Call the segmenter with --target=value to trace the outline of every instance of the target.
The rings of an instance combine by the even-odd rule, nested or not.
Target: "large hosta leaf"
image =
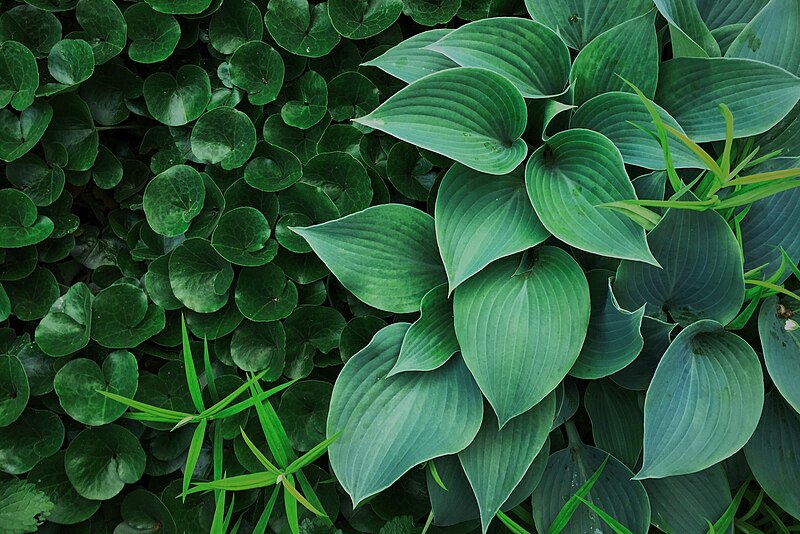
[[[632,90],[624,81],[627,80],[636,85],[646,96],[650,97],[654,95],[658,79],[659,53],[658,42],[653,21],[655,15],[651,12],[620,24],[598,36],[579,53],[575,60],[570,73],[570,82],[573,92],[573,103],[578,106],[593,97],[609,91]]]
[[[459,67],[428,75],[396,93],[370,114],[353,120],[360,124],[383,131],[404,141],[446,156],[477,170],[491,174],[505,174],[517,167],[527,154],[527,147],[521,136],[526,126],[527,112],[523,97],[510,81],[497,73],[481,68]]]
[[[592,425],[592,434],[595,445],[610,453],[629,468],[634,469],[642,450],[643,430],[643,414],[638,393],[620,387],[610,380],[595,380],[588,383],[584,396],[584,405]]]
[[[758,60],[781,67],[797,75],[800,74],[800,4],[794,0],[771,0],[745,27],[729,47],[725,55],[729,57],[748,58]]]
[[[666,165],[661,144],[649,134],[657,134],[657,129],[641,99],[636,94],[613,91],[593,97],[578,108],[572,118],[570,124],[572,128],[583,128],[596,131],[608,137],[619,149],[625,163],[652,169],[665,169]],[[672,162],[675,168],[704,168],[707,166],[697,156],[675,137],[670,134],[668,138]],[[677,130],[683,132],[683,128],[663,108],[654,104],[662,120]]]
[[[593,270],[586,275],[589,283],[591,302],[591,315],[586,338],[578,359],[570,372],[571,376],[594,379],[610,375],[630,364],[642,350],[644,341],[640,332],[644,311],[644,305],[632,312],[619,307],[611,287],[612,272],[604,270]]]
[[[669,24],[673,53],[674,57],[681,57],[688,56],[697,57],[720,56],[719,46],[701,17],[698,7],[694,0],[655,0],[656,6]]]
[[[427,46],[435,43],[452,31],[445,28],[439,28],[417,34],[404,40],[378,57],[364,63],[362,65],[376,67],[405,82],[411,83],[429,74],[458,66],[455,62],[443,55],[427,48]]]
[[[491,412],[485,412],[484,419],[479,432],[471,444],[458,454],[460,461],[478,502],[483,532],[487,530],[491,521],[521,481],[545,443],[555,416],[555,394],[551,393],[533,408],[513,419],[501,429],[498,429],[497,420]]]
[[[514,256],[499,260],[462,284],[455,292],[454,301],[455,329],[465,361],[482,391],[493,407],[502,426],[512,418],[528,410],[538,403],[559,384],[576,360],[586,332],[590,310],[588,284],[579,266],[565,251],[552,247],[543,247],[521,256]],[[569,321],[562,320],[563,303],[569,303]]]
[[[436,245],[433,219],[424,212],[405,205],[388,204],[373,207],[336,220],[305,228],[292,229],[306,239],[316,253],[345,287],[365,303],[380,309],[397,313],[417,312],[423,297],[429,290],[445,281],[445,276]]]
[[[701,320],[683,330],[670,345],[659,364],[647,393],[645,404],[645,429],[643,465],[636,478],[658,478],[693,473],[707,468],[737,452],[748,440],[757,426],[764,400],[763,378],[759,359],[748,343],[736,335],[726,331],[715,321]]]
[[[635,191],[626,173],[620,152],[608,138],[594,131],[573,129],[554,135],[530,157],[526,167],[526,178],[528,194],[540,220],[550,232],[564,242],[582,250],[606,256],[635,260],[658,265],[648,247],[643,229],[626,216],[613,210],[597,206],[604,203],[636,199]]]
[[[720,104],[728,105],[735,121],[734,137],[740,138],[763,133],[781,120],[800,99],[800,78],[780,68],[749,59],[714,58],[690,58],[686,57],[669,60],[661,64],[659,82],[655,100],[682,125],[687,135],[697,142],[715,141],[725,139],[725,121],[719,109]]]
[[[765,363],[770,376],[777,389],[795,410],[800,414],[800,384],[797,379],[800,374],[800,331],[787,329],[787,319],[780,315],[777,297],[772,297],[763,301],[758,320],[758,325]]]
[[[796,460],[800,455],[800,415],[785,402],[777,392],[773,391],[766,396],[762,417],[753,436],[745,448],[747,461],[757,481],[777,504],[796,518],[800,519],[800,495],[796,489],[800,483],[800,463]]]
[[[558,95],[564,92],[570,68],[569,51],[557,34],[542,24],[527,19],[508,17],[493,17],[469,23],[449,33],[427,48],[441,53],[460,65],[467,67],[480,67],[496,72],[512,82],[525,98],[539,98]],[[496,43],[503,43],[499,48]]]
[[[549,233],[541,223],[531,205],[525,190],[525,184],[521,168],[502,176],[490,176],[461,165],[455,164],[447,171],[439,187],[435,208],[435,223],[437,238],[451,290],[495,260],[537,245],[548,237]]]
[[[634,534],[644,534],[648,532],[651,512],[646,492],[640,481],[631,480],[633,473],[618,460],[603,450],[577,443],[554,453],[550,457],[542,479],[533,494],[533,515],[538,532],[547,532],[559,512],[566,502],[607,459],[602,475],[585,498],[615,519]],[[614,532],[603,521],[586,506],[580,505],[561,532],[565,534],[608,533]]]
[[[642,481],[651,503],[653,519],[653,524],[665,532],[692,534],[706,534],[709,530],[707,521],[716,522],[723,514],[731,503],[732,499],[727,476],[721,463],[696,473],[657,479],[647,479]],[[733,532],[731,527],[727,532]]]
[[[619,266],[614,284],[614,292],[622,308],[630,310],[646,305],[645,314],[664,319],[667,312],[674,321],[686,326],[699,319],[713,319],[725,325],[737,315],[744,299],[744,282],[740,252],[735,236],[723,218],[714,211],[697,212],[688,210],[670,209],[648,236],[648,241],[655,257],[664,268],[658,268],[638,262],[624,261]]]
[[[406,323],[397,323],[380,330],[367,347],[352,357],[343,368],[334,387],[327,424],[327,436],[342,432],[329,448],[330,463],[339,481],[351,497],[354,505],[388,487],[415,465],[441,455],[458,453],[468,445],[479,431],[483,415],[483,405],[480,391],[460,358],[452,358],[447,364],[433,371],[404,373],[387,378],[387,374],[395,364],[403,337],[410,326]]]

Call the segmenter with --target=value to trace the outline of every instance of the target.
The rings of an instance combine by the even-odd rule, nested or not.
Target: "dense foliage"
[[[325,0],[0,0],[0,376],[0,533],[354,533],[408,534],[480,531],[646,533],[798,532],[800,519],[800,327],[796,319],[800,278],[800,0]]]

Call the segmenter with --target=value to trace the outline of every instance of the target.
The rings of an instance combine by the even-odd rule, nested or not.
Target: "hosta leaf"
[[[256,132],[252,122],[246,114],[233,108],[224,106],[215,108],[201,116],[195,124],[191,136],[191,148],[195,155],[202,160],[214,164],[219,163],[223,169],[228,170],[239,168],[251,157],[256,145]]]
[[[800,497],[794,489],[800,481],[800,465],[793,459],[797,458],[800,441],[800,415],[787,404],[776,391],[767,394],[761,419],[753,436],[744,449],[748,464],[756,480],[776,504],[796,518],[800,518]]]
[[[649,317],[645,315],[642,320],[641,333],[644,340],[644,345],[639,355],[628,365],[611,376],[612,380],[623,387],[637,391],[647,390],[658,363],[669,345],[671,341],[670,335],[677,325]]]
[[[551,136],[544,146],[533,153],[526,166],[526,179],[528,194],[540,220],[551,233],[564,242],[585,251],[612,257],[628,259],[658,265],[649,248],[642,228],[625,215],[597,205],[610,202],[636,199],[635,191],[626,173],[620,152],[609,139],[598,133],[589,130],[573,129]]]
[[[229,60],[231,82],[236,86],[247,92],[250,103],[254,105],[262,105],[272,102],[277,96],[281,89],[284,79],[285,69],[284,62],[279,53],[266,43],[259,41],[252,41],[243,44],[237,48]]]
[[[340,37],[332,25],[328,10],[328,2],[312,4],[306,0],[274,0],[269,3],[264,20],[268,31],[278,45],[290,52],[301,56],[315,58],[325,56],[338,44]]]
[[[769,0],[755,0],[751,2],[744,3],[732,2],[721,3],[714,0],[699,0],[697,3],[702,19],[711,30],[717,29],[723,26],[741,23],[743,24],[748,22],[767,4]]]
[[[157,12],[144,2],[140,2],[133,5],[125,10],[124,17],[128,26],[128,36],[131,41],[128,48],[128,54],[131,60],[135,62],[148,64],[160,62],[169,57],[175,49],[181,37],[181,29],[177,20],[171,15]]]
[[[564,92],[570,68],[570,59],[568,50],[557,34],[543,25],[523,18],[495,17],[466,24],[446,35],[426,48],[445,55],[459,65],[466,67],[480,67],[496,72],[512,82],[525,98],[540,98],[558,95]],[[502,48],[496,45],[502,41]]]
[[[654,100],[664,108],[684,129],[687,135],[698,143],[725,139],[725,121],[719,110],[719,104],[727,104],[734,118],[734,138],[745,137],[762,133],[776,124],[790,111],[800,98],[800,79],[785,70],[755,60],[722,58],[678,58],[661,63],[658,88]]]
[[[109,499],[115,496],[128,484],[134,483],[140,479],[144,471],[146,460],[146,455],[137,438],[129,430],[114,424],[84,430],[71,441],[66,451],[65,466],[68,478],[80,495],[89,499]]]
[[[208,75],[202,68],[194,65],[184,65],[178,69],[175,76],[165,72],[157,72],[149,76],[144,82],[143,93],[148,110],[154,118],[160,122],[169,126],[181,126],[200,117],[211,99],[211,87]]]
[[[633,310],[645,305],[645,314],[663,319],[667,314],[684,327],[700,319],[712,319],[727,325],[738,313],[744,299],[744,283],[740,252],[733,232],[721,216],[713,211],[701,212],[671,208],[648,236],[648,242],[655,257],[663,268],[659,268],[638,262],[624,261],[619,266],[613,288],[622,309]],[[713,257],[708,254],[709,250],[715,250]]]
[[[524,255],[521,262],[519,255],[499,260],[462,284],[455,292],[453,308],[456,332],[464,359],[484,395],[492,405],[502,426],[512,418],[525,412],[545,398],[561,381],[577,359],[588,325],[590,307],[588,285],[579,265],[565,251],[552,247],[542,247]],[[557,320],[560,305],[570,302],[570,322]]]
[[[331,22],[338,33],[350,39],[365,39],[378,34],[390,27],[399,17],[403,8],[403,0],[329,0],[329,9]]]
[[[585,498],[618,521],[633,534],[644,534],[648,532],[651,515],[650,505],[644,488],[639,480],[631,480],[633,473],[618,460],[603,450],[578,443],[556,452],[551,455],[541,481],[532,495],[533,515],[538,532],[546,532],[563,506],[601,465],[607,459],[602,474]],[[580,506],[575,511],[566,526],[561,532],[565,534],[583,534],[589,532],[613,532],[604,522],[586,506]]]
[[[115,351],[106,356],[101,367],[91,360],[84,358],[78,358],[70,361],[57,372],[54,381],[54,387],[60,403],[68,415],[79,422],[92,426],[105,425],[119,418],[127,410],[126,406],[98,393],[100,390],[131,398],[135,395],[138,383],[137,359],[129,351]]]
[[[423,296],[430,290],[446,280],[435,242],[433,218],[421,211],[404,205],[388,204],[373,207],[336,220],[309,227],[292,229],[307,240],[316,253],[345,287],[366,304],[391,312],[404,313],[418,311]]]
[[[526,0],[525,4],[529,13],[534,20],[546,25],[558,33],[571,48],[581,49],[596,37],[605,31],[626,21],[646,13],[652,9],[652,2],[641,0],[628,1],[622,0],[612,0],[603,4],[599,4],[590,0]]]
[[[65,356],[73,353],[85,347],[89,343],[91,327],[91,313],[93,296],[88,286],[82,283],[78,283],[69,288],[65,294],[57,299],[51,306],[49,311],[36,328],[35,341],[45,354],[55,357]]]
[[[187,165],[176,165],[154,177],[148,184],[143,197],[143,208],[149,225],[156,233],[169,237],[181,235],[187,231],[193,218],[197,216],[202,210],[206,193],[202,177],[194,168]]]
[[[521,168],[502,176],[491,176],[457,164],[449,169],[439,187],[435,209],[435,222],[437,238],[451,290],[495,260],[524,250],[540,243],[548,237],[549,233],[541,223],[531,205],[524,187],[524,178]]]
[[[52,220],[45,216],[39,216],[36,207],[31,199],[24,193],[15,189],[1,189],[0,194],[0,203],[4,208],[0,215],[0,247],[7,248],[18,248],[38,243],[44,240],[52,234],[54,227]]]
[[[165,314],[162,308],[152,303],[148,303],[147,297],[141,289],[127,283],[121,283],[109,287],[99,292],[92,303],[91,336],[100,345],[109,348],[128,348],[135,347],[164,329],[165,325]]]
[[[665,532],[679,532],[689,534],[706,534],[709,530],[707,521],[716,522],[724,513],[732,501],[728,478],[722,465],[718,464],[707,469],[696,473],[657,479],[647,479],[642,481],[651,503],[654,526]],[[731,527],[725,532],[733,532]]]
[[[593,97],[611,91],[632,91],[625,81],[626,79],[635,85],[647,96],[653,98],[658,80],[659,50],[653,19],[654,13],[650,12],[620,24],[601,34],[580,51],[573,64],[569,77],[573,93],[573,103],[578,106]]]
[[[430,290],[423,298],[421,302],[421,316],[408,330],[403,340],[400,352],[396,364],[390,371],[389,376],[406,371],[429,371],[444,365],[459,348],[454,329],[452,302],[448,300],[448,289],[445,283]]]
[[[704,320],[694,323],[679,333],[662,358],[647,392],[644,408],[645,417],[643,465],[636,478],[658,478],[693,473],[707,468],[737,452],[748,440],[756,428],[763,404],[763,379],[760,362],[755,352],[745,341],[734,334],[726,331],[715,321]]]
[[[387,378],[387,374],[395,364],[403,338],[409,326],[405,323],[395,323],[378,332],[368,346],[351,358],[342,370],[334,387],[327,425],[327,436],[342,432],[329,448],[329,458],[335,474],[355,505],[389,486],[415,465],[441,455],[458,453],[471,442],[479,430],[483,414],[483,406],[480,391],[460,358],[453,358],[438,370],[422,373],[404,373]]]
[[[219,310],[228,302],[228,291],[232,283],[234,275],[231,265],[221,257],[207,240],[199,238],[193,238],[185,241],[171,253],[169,264],[169,280],[174,294],[187,308],[200,313],[209,313]]]
[[[591,98],[578,108],[572,117],[570,124],[571,128],[582,128],[596,131],[608,137],[619,150],[625,163],[651,169],[665,169],[666,165],[661,144],[647,132],[657,135],[657,128],[640,98],[636,94],[613,91]],[[670,154],[674,168],[706,168],[706,164],[674,136],[668,134]],[[663,122],[681,132],[683,128],[660,106],[654,104]]]
[[[535,406],[512,420],[501,429],[498,429],[496,417],[489,411],[484,411],[484,420],[478,433],[472,443],[457,455],[460,461],[478,502],[483,531],[486,532],[491,521],[519,484],[546,442],[555,413],[555,394],[551,393]]]
[[[570,371],[571,375],[580,378],[595,379],[607,376],[627,366],[637,357],[643,348],[644,342],[640,330],[645,310],[643,306],[632,312],[622,309],[617,302],[611,287],[614,272],[603,270],[593,270],[586,274],[589,285],[591,302],[591,314],[587,334],[578,359]]]
[[[30,386],[25,369],[20,361],[16,356],[10,354],[0,355],[0,393],[2,400],[0,404],[0,427],[8,426],[18,419],[23,412],[28,402],[30,395]]]
[[[7,162],[14,161],[28,152],[36,145],[44,134],[53,116],[52,107],[43,100],[28,107],[18,115],[7,109],[0,110],[0,160]]]
[[[757,138],[758,145],[764,153],[769,153],[780,148],[782,157],[800,157],[800,102],[779,122],[775,126],[765,133]]]
[[[363,65],[376,67],[405,82],[411,83],[429,74],[459,66],[454,62],[443,55],[426,47],[438,41],[453,30],[443,28],[439,28],[420,33],[410,37],[388,50],[378,57],[364,63]]]
[[[720,56],[719,46],[701,17],[697,4],[692,0],[655,0],[656,7],[669,23],[674,58],[687,56],[694,57]]]
[[[24,45],[14,40],[8,40],[0,44],[0,109],[10,104],[15,109],[19,111],[25,110],[34,102],[35,92],[39,83],[39,78],[35,55]]]
[[[634,469],[641,454],[643,439],[643,414],[637,393],[623,388],[608,380],[593,380],[587,385],[584,397],[584,405],[592,425],[592,435],[596,446],[610,453],[630,469]]]
[[[428,75],[396,93],[369,115],[355,120],[357,123],[383,131],[404,141],[446,156],[477,170],[491,174],[506,174],[518,166],[527,153],[527,146],[521,138],[528,115],[523,98],[510,81],[495,73],[481,68],[459,67]],[[419,106],[424,106],[425,114],[418,113]]]
[[[791,0],[771,0],[745,27],[727,50],[726,57],[748,58],[758,60],[781,67],[796,75],[800,74],[800,47],[797,39],[800,34],[800,5]]]
[[[771,379],[780,393],[796,411],[800,414],[800,386],[796,379],[800,370],[800,359],[797,355],[800,351],[800,330],[790,330],[788,320],[780,315],[777,297],[770,297],[762,302],[761,308],[758,319],[758,326],[765,364]]]

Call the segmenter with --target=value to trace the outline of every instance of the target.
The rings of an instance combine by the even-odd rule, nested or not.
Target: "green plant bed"
[[[279,534],[646,533],[788,533],[800,531],[800,191],[800,4],[795,0],[532,0],[509,2],[482,0],[0,0],[0,534],[39,533]]]

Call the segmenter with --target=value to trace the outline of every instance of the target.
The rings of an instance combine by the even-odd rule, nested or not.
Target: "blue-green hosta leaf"
[[[637,393],[620,387],[610,380],[593,380],[587,386],[584,396],[584,405],[592,424],[592,435],[596,446],[610,453],[630,469],[634,469],[641,453],[643,442],[643,414]]]
[[[748,464],[756,480],[771,498],[784,510],[791,514],[796,518],[800,518],[800,495],[796,490],[800,481],[800,464],[796,460],[800,454],[800,415],[787,404],[777,392],[773,391],[766,396],[763,413],[755,433],[744,449]]]
[[[641,353],[644,343],[640,330],[644,313],[644,305],[632,312],[622,309],[617,302],[611,287],[613,272],[604,270],[593,270],[586,274],[590,290],[591,305],[592,309],[586,338],[577,361],[570,371],[571,375],[580,378],[595,379],[610,375],[631,363]]]
[[[332,24],[338,33],[350,39],[365,39],[381,33],[397,21],[403,9],[403,0],[330,0],[329,5],[329,11]]]
[[[598,36],[580,51],[573,64],[569,78],[573,93],[573,103],[578,106],[593,97],[611,91],[632,91],[625,81],[626,79],[635,85],[647,96],[653,98],[658,80],[659,50],[653,19],[654,13],[650,12],[620,24]]]
[[[487,531],[489,524],[522,480],[538,454],[545,444],[555,415],[555,394],[551,393],[531,409],[508,422],[502,429],[498,429],[498,422],[493,413],[485,410],[483,422],[479,431],[470,445],[457,455],[477,499],[483,531]]]
[[[781,157],[800,157],[800,103],[798,103],[785,117],[772,128],[761,136],[757,137],[756,144],[761,148],[760,152],[766,154],[777,150],[781,150]],[[765,163],[768,163],[775,160],[770,160]]]
[[[644,104],[636,94],[614,91],[593,97],[578,108],[572,117],[570,124],[571,128],[582,128],[596,131],[608,137],[619,149],[625,163],[651,169],[666,169],[662,146],[648,132],[657,135],[657,128],[653,122]],[[668,138],[672,162],[675,168],[706,168],[706,164],[701,161],[697,156],[675,137],[669,134]],[[683,132],[683,128],[660,106],[653,104],[657,109],[662,120],[677,130]]]
[[[794,106],[800,98],[800,78],[780,68],[754,60],[723,58],[687,58],[671,59],[661,64],[658,88],[654,100],[664,108],[684,129],[687,135],[697,142],[717,141],[725,138],[725,121],[719,109],[720,104],[726,104],[734,116],[734,138],[747,137],[765,132],[780,121]]]
[[[502,176],[490,176],[456,163],[447,171],[439,187],[435,208],[435,222],[437,238],[451,290],[495,260],[519,252],[543,242],[550,235],[539,220],[527,196],[521,168]]]
[[[53,303],[48,313],[36,327],[35,341],[44,353],[50,356],[57,357],[69,355],[85,347],[89,343],[91,327],[91,312],[93,296],[88,286],[83,283],[77,283]]]
[[[426,47],[438,41],[452,31],[451,29],[439,28],[417,34],[403,41],[376,58],[366,62],[361,65],[376,67],[393,76],[407,83],[411,83],[429,74],[459,66],[457,64],[445,56]]]
[[[662,357],[646,395],[644,410],[645,416],[643,465],[636,478],[660,478],[697,472],[726,459],[744,446],[756,428],[763,405],[764,387],[760,361],[750,345],[735,334],[725,331],[721,324],[710,320],[700,320],[681,331]]]
[[[466,363],[484,394],[493,407],[502,426],[514,417],[527,411],[547,396],[561,381],[577,359],[588,325],[590,309],[588,285],[580,267],[565,251],[552,247],[542,247],[522,256],[513,256],[499,260],[462,284],[454,293],[455,330]],[[570,319],[566,322],[559,318],[564,303],[570,303]]]
[[[752,203],[746,215],[740,224],[744,257],[744,269],[749,270],[763,266],[762,276],[769,279],[780,267],[782,260],[781,247],[785,250],[789,257],[796,262],[800,259],[800,189],[794,188],[770,196]],[[744,171],[742,175],[781,170],[800,167],[800,157],[785,158],[777,157]],[[779,282],[786,280],[792,272],[787,268]]]
[[[396,363],[389,374],[391,376],[404,371],[428,371],[438,368],[447,362],[451,356],[459,350],[458,342],[454,331],[452,302],[448,298],[447,284],[441,284],[428,292],[422,299],[420,309],[421,316],[408,330],[403,340],[401,349]]]
[[[664,532],[695,534],[706,534],[709,530],[707,521],[714,523],[721,517],[731,503],[732,498],[727,475],[720,463],[705,470],[695,473],[658,479],[647,479],[642,481],[651,503],[653,524]],[[732,532],[732,525],[726,532]]]
[[[480,67],[496,72],[512,82],[525,98],[539,98],[555,96],[564,93],[570,69],[569,51],[557,34],[542,24],[527,19],[511,17],[494,17],[469,23],[447,34],[442,39],[426,47],[448,57],[459,65],[466,67]]]
[[[327,436],[342,432],[329,448],[331,466],[339,481],[351,497],[354,505],[388,487],[415,465],[441,455],[458,453],[468,445],[479,431],[483,415],[483,403],[479,390],[461,358],[452,358],[447,364],[433,371],[404,373],[391,377],[386,376],[395,364],[403,338],[409,326],[405,323],[395,323],[378,332],[368,346],[351,358],[341,371],[334,387],[327,424]]]
[[[527,154],[527,144],[520,138],[524,131],[527,119],[527,111],[522,96],[512,83],[500,75],[482,68],[458,67],[428,75],[396,93],[370,114],[353,120],[360,124],[383,131],[402,140],[453,159],[476,170],[497,175],[506,174],[518,166]]]
[[[671,333],[677,325],[649,317],[644,315],[640,331],[644,340],[644,345],[639,355],[627,366],[612,375],[611,379],[622,387],[636,391],[645,391],[649,386],[658,363],[671,342]]]
[[[445,274],[436,245],[433,219],[425,213],[409,206],[397,204],[387,204],[373,207],[336,220],[305,228],[292,228],[296,233],[303,237],[341,283],[358,298],[370,306],[397,313],[418,312],[423,297],[429,290],[445,281]]]
[[[0,44],[0,109],[10,104],[15,109],[19,111],[25,110],[34,102],[35,92],[39,83],[39,77],[35,55],[23,44],[13,40],[8,40]]]
[[[644,0],[612,0],[601,3],[590,0],[526,0],[525,4],[528,11],[533,19],[546,25],[558,33],[571,48],[581,49],[596,37],[605,31],[626,21],[646,13],[652,9],[652,2]]]
[[[727,50],[726,57],[750,58],[781,67],[796,75],[800,75],[800,4],[793,0],[771,0],[745,27]]]
[[[791,330],[791,324],[780,313],[777,297],[770,297],[762,302],[758,320],[758,325],[765,363],[770,376],[777,389],[794,409],[800,414],[800,384],[797,379],[800,374],[800,330]]]
[[[655,0],[656,7],[669,23],[673,53],[674,57],[715,57],[720,55],[719,46],[701,17],[697,4],[694,0]]]
[[[592,130],[573,129],[555,134],[532,155],[526,166],[526,179],[528,194],[540,220],[551,233],[564,242],[582,250],[606,256],[640,261],[658,265],[648,246],[643,229],[626,216],[613,210],[596,206],[604,203],[636,199],[635,191],[626,173],[621,153],[608,138]]]
[[[44,134],[53,116],[53,109],[47,102],[40,100],[27,108],[18,115],[8,109],[0,109],[0,161],[10,162],[19,158],[31,150],[39,141]]]
[[[176,165],[157,175],[148,183],[143,196],[143,207],[148,224],[156,233],[169,237],[181,235],[188,230],[192,220],[200,213],[203,207],[206,192],[202,177],[198,171],[187,165]]]
[[[539,532],[547,532],[559,512],[567,501],[607,459],[602,475],[585,498],[618,521],[634,534],[647,534],[650,525],[651,509],[645,490],[640,481],[631,480],[633,473],[618,460],[601,449],[581,444],[570,444],[570,446],[551,455],[541,481],[534,492],[532,500],[534,521]],[[561,532],[565,534],[612,533],[612,529],[587,507],[583,505],[577,508],[566,526]]]
[[[754,0],[750,2],[719,2],[716,0],[697,0],[697,4],[702,18],[709,29],[714,30],[727,25],[738,24],[745,24],[751,20],[770,0]]]
[[[614,283],[614,293],[623,309],[632,310],[646,304],[645,314],[665,320],[665,312],[681,325],[686,326],[700,319],[712,319],[726,325],[738,314],[744,298],[744,282],[741,256],[735,236],[723,218],[712,210],[701,212],[671,208],[648,236],[648,242],[655,257],[664,268],[658,268],[638,262],[624,261],[620,264]]]
[[[0,205],[4,207],[0,214],[0,248],[18,248],[42,242],[54,232],[54,222],[46,216],[39,216],[37,209],[32,200],[24,193],[16,189],[9,188],[0,190]]]
[[[279,46],[296,55],[315,58],[327,55],[340,41],[340,36],[334,28],[329,15],[327,2],[313,3],[306,0],[270,0],[264,19],[267,30]]]

